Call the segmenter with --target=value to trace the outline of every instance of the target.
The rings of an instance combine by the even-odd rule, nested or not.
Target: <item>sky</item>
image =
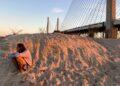
[[[69,29],[86,25],[93,24],[97,22],[101,22],[105,21],[106,13],[106,0],[0,0],[0,35],[7,35],[12,33],[12,29],[16,30],[14,31],[16,32],[20,30],[22,30],[22,33],[36,33],[40,32],[39,28],[41,28],[45,29],[47,25],[47,18],[49,15],[50,19],[50,28],[49,32],[53,32],[55,29],[58,17],[60,18],[61,30],[65,30]],[[117,4],[117,9],[116,13],[117,18],[120,18],[120,0],[116,0]]]
[[[13,29],[16,31],[23,30],[22,33],[37,33],[39,32],[39,28],[45,28],[46,26],[46,20],[49,15],[50,19],[50,23],[52,27],[55,27],[57,18],[58,17],[60,18],[60,22],[62,22],[68,10],[72,0],[0,0],[0,35],[7,35],[13,32],[10,30]],[[50,32],[51,32],[56,28],[51,28]]]

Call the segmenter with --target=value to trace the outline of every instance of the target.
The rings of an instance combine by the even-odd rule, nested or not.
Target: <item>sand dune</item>
[[[0,40],[0,86],[55,86],[85,86],[120,86],[120,40],[108,39],[98,39],[82,38],[78,36],[74,36],[76,35],[71,36],[60,34],[47,34],[49,35],[41,34],[36,34],[32,35],[28,35],[10,36]],[[21,42],[25,44],[27,48],[31,51],[33,59],[33,63],[34,63],[33,67],[29,73],[25,74],[21,74],[16,70],[14,66],[11,62],[7,57],[8,54],[15,51],[16,44],[18,43]],[[25,83],[20,81],[25,80]]]

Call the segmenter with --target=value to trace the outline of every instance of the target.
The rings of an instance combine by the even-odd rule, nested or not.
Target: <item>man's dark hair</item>
[[[18,52],[21,53],[27,50],[26,49],[26,48],[23,43],[18,43],[17,46],[17,48],[19,48]]]

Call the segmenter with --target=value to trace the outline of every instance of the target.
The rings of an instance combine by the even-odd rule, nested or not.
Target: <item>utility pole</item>
[[[50,21],[48,16],[47,18],[47,25],[46,30],[48,34],[49,32],[49,27]]]
[[[106,33],[105,37],[108,38],[117,38],[117,27],[116,29],[113,25],[113,22],[116,18],[116,0],[105,0],[107,1],[106,12],[106,29],[105,33]]]

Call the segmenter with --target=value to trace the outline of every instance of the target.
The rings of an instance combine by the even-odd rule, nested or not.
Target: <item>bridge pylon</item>
[[[47,17],[47,23],[46,32],[49,33],[49,29],[50,21],[49,17]]]
[[[117,38],[117,27],[116,29],[113,25],[113,22],[116,18],[116,0],[105,0],[107,1],[106,10],[106,24],[105,37],[108,38]]]

